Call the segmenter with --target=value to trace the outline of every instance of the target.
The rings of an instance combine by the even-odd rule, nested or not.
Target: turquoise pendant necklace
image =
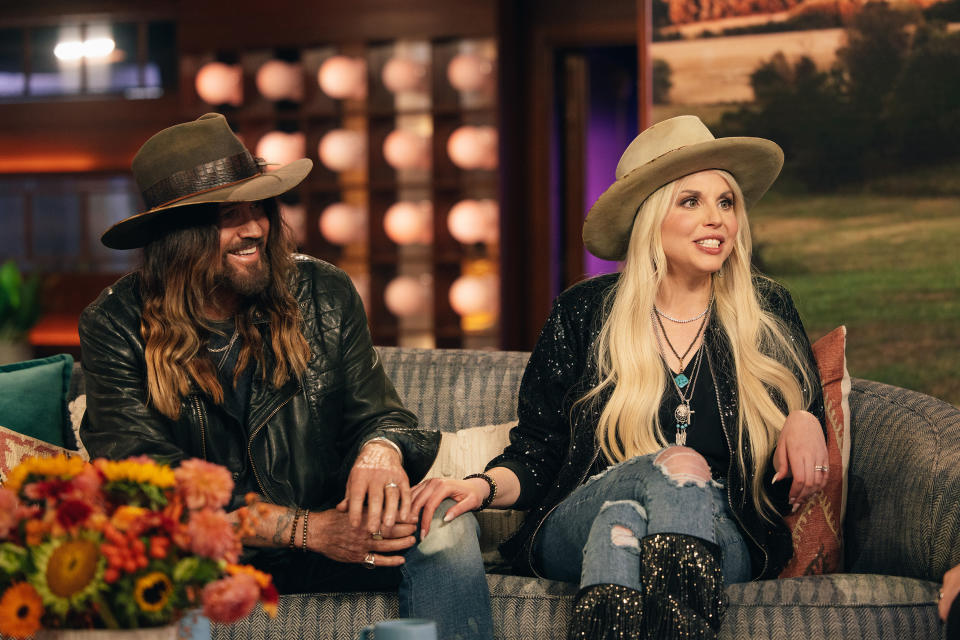
[[[676,424],[675,445],[685,446],[687,438],[687,430],[690,425],[694,411],[690,405],[700,369],[704,348],[702,341],[697,351],[691,375],[692,380],[686,376],[683,370],[683,361],[703,333],[707,319],[704,315],[696,335],[682,356],[678,354],[669,339],[659,313],[655,310],[652,314],[655,321],[654,331],[661,353],[663,353],[663,345],[660,337],[661,332],[670,350],[679,362],[681,370],[677,374],[670,369],[672,382],[680,401],[673,411]]]

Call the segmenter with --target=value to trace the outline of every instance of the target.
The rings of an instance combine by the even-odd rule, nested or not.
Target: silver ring
[[[829,467],[825,465],[816,465],[814,468],[815,471],[819,471],[826,472],[829,470]]]
[[[942,589],[940,590],[938,590],[938,601],[942,600],[944,596]]]
[[[375,569],[376,567],[374,554],[372,552],[367,554],[362,562],[363,566],[368,569]]]
[[[374,540],[378,541],[383,540],[383,537],[381,529],[379,529],[375,532],[371,534],[371,538]]]
[[[384,485],[384,489],[395,488],[399,488],[398,484],[392,481],[390,481]]]

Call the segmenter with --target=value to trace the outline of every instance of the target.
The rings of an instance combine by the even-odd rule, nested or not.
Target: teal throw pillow
[[[58,446],[65,446],[64,431],[69,421],[66,404],[73,368],[73,358],[65,353],[51,357],[14,363],[0,366],[0,425],[22,434],[37,438]]]

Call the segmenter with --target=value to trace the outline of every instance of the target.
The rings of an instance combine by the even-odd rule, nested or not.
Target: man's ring
[[[375,533],[371,533],[371,538],[378,541],[383,539],[382,531],[379,528]]]
[[[816,465],[814,468],[815,471],[820,471],[825,472],[829,470],[829,467],[825,465]]]
[[[384,485],[384,489],[395,488],[399,488],[398,484],[392,481],[390,481]]]
[[[376,569],[375,557],[372,552],[367,554],[362,562],[363,566],[368,569]]]

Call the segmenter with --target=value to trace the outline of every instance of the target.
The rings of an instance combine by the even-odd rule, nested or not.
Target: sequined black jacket
[[[597,375],[589,355],[605,316],[605,299],[620,277],[616,273],[580,282],[559,296],[540,335],[521,382],[518,409],[519,423],[511,432],[511,443],[502,454],[487,465],[511,468],[520,481],[521,493],[514,508],[530,510],[518,532],[501,546],[501,551],[521,572],[535,574],[530,553],[535,535],[546,516],[581,483],[607,466],[596,439],[597,409],[573,404],[596,383]],[[776,577],[792,556],[790,532],[780,517],[773,524],[762,518],[753,505],[751,486],[739,469],[731,449],[731,464],[727,474],[729,502],[750,550],[755,580]],[[728,443],[737,444],[738,398],[729,344],[717,322],[711,320],[705,334],[707,361],[714,374],[721,420]],[[760,278],[755,281],[763,306],[783,320],[808,356],[814,400],[807,409],[824,424],[822,395],[812,350],[788,291],[776,284]],[[770,485],[773,474],[772,454],[768,457],[764,486],[771,487],[768,494],[781,515],[788,512],[789,480]],[[746,468],[751,468],[749,449],[745,452]]]
[[[415,416],[403,407],[373,347],[360,298],[344,271],[322,261],[298,254],[291,288],[303,316],[302,329],[312,351],[306,372],[278,388],[263,379],[261,366],[256,365],[251,382],[247,423],[239,428],[210,397],[196,390],[183,397],[178,420],[169,419],[147,404],[144,344],[140,329],[142,303],[138,274],[129,274],[104,291],[83,313],[79,322],[87,403],[80,436],[91,455],[116,459],[145,454],[174,463],[188,457],[205,458],[229,468],[238,486],[232,506],[239,506],[245,488],[259,493],[272,503],[316,509],[331,507],[342,498],[346,479],[361,444],[371,437],[382,436],[400,445],[409,479],[415,483],[426,473],[436,454],[440,433],[417,429]],[[267,319],[257,324],[262,334],[267,371],[275,361],[270,344]]]

